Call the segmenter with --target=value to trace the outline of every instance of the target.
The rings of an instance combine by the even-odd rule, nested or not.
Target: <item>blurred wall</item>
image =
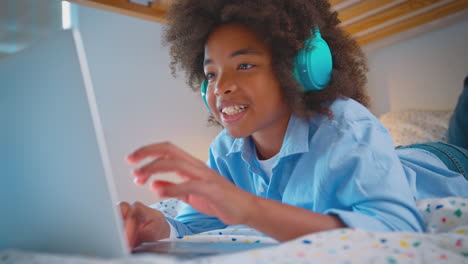
[[[394,44],[368,52],[367,54],[370,71],[368,75],[368,89],[372,99],[372,105],[371,109],[377,116],[387,112],[408,109],[423,109],[440,110],[453,109],[462,90],[464,77],[468,74],[468,18],[458,22],[430,32],[425,33],[413,38],[398,42]]]

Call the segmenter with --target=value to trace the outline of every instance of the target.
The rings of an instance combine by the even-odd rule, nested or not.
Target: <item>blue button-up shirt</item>
[[[365,107],[351,99],[337,99],[329,106],[333,114],[333,119],[317,115],[306,121],[295,116],[291,116],[276,165],[272,169],[271,179],[262,170],[256,158],[255,147],[251,137],[234,139],[225,131],[221,132],[211,145],[208,166],[244,190],[260,196],[307,209],[319,213],[337,215],[347,226],[375,231],[422,231],[423,225],[422,218],[416,209],[415,200],[423,198],[454,195],[453,189],[440,188],[440,191],[424,190],[420,194],[418,186],[442,186],[447,179],[446,174],[465,187],[459,188],[454,192],[467,188],[468,184],[462,176],[448,170],[441,169],[436,173],[428,171],[430,183],[417,185],[416,176],[423,178],[428,164],[432,166],[429,159],[437,159],[423,152],[418,160],[411,152],[422,152],[416,149],[402,149],[405,166],[398,156],[389,133],[375,116],[370,113]],[[187,235],[227,227],[217,218],[202,214],[187,205],[183,208],[175,219],[168,219],[180,235]]]

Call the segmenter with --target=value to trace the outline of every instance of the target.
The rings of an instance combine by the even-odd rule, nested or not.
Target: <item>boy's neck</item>
[[[289,114],[287,118],[283,119],[283,121],[267,129],[264,129],[253,134],[252,133],[252,138],[255,145],[255,149],[257,153],[258,158],[261,160],[265,160],[270,158],[276,155],[280,151],[288,125],[291,115]]]

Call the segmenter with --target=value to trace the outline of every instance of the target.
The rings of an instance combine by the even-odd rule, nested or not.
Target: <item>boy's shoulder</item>
[[[362,120],[370,120],[375,121],[377,118],[364,106],[358,102],[350,98],[338,98],[332,102],[329,107],[333,114],[333,119],[339,122],[346,121],[352,122]]]
[[[365,131],[369,129],[375,129],[383,131],[387,133],[389,132],[387,130],[378,118],[373,114],[364,106],[358,102],[352,99],[348,98],[339,98],[330,104],[329,107],[333,114],[333,119],[326,122],[321,122],[322,125],[328,124],[336,129],[344,129],[350,131],[349,129],[357,133],[360,131]]]

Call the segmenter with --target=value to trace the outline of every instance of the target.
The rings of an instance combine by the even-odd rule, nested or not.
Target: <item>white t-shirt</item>
[[[279,157],[278,152],[277,154],[269,159],[265,160],[260,160],[258,157],[258,155],[256,155],[257,160],[260,166],[270,180],[271,178],[272,172],[272,168],[275,166],[278,161]]]

